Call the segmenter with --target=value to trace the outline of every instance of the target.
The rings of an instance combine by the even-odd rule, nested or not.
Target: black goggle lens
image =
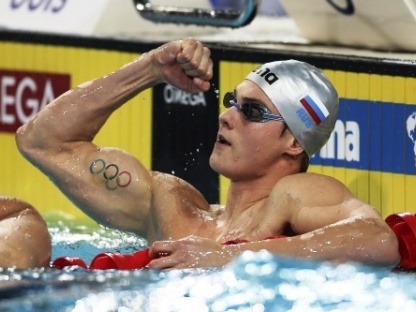
[[[251,121],[258,122],[264,121],[264,116],[262,114],[267,113],[267,109],[263,106],[259,104],[255,103],[247,103],[240,105],[236,103],[235,98],[233,93],[229,92],[227,92],[224,97],[223,101],[223,105],[227,108],[231,108],[231,107],[235,106],[241,111],[243,115],[246,119]]]

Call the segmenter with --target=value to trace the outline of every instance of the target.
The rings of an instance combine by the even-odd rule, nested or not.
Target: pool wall
[[[342,56],[325,53],[318,53],[275,49],[211,43],[215,74],[210,91],[192,96],[166,85],[160,85],[139,95],[114,114],[94,141],[99,145],[112,146],[126,150],[141,159],[146,167],[173,173],[196,185],[211,202],[224,202],[229,181],[218,177],[208,166],[208,160],[218,127],[218,114],[222,109],[220,105],[223,94],[231,90],[259,63],[292,58],[309,62],[324,70],[339,92],[340,102],[340,112],[335,132],[328,143],[311,161],[310,171],[330,175],[345,183],[355,195],[378,208],[384,217],[394,212],[408,211],[416,212],[416,172],[415,129],[407,129],[406,124],[411,127],[416,109],[416,83],[414,62],[400,62],[373,57]],[[24,159],[16,149],[14,133],[18,126],[52,99],[68,89],[88,80],[105,74],[132,60],[158,43],[14,32],[0,31],[0,112],[1,172],[0,187],[1,193],[22,198],[32,203],[44,214],[57,214],[78,220],[89,219],[58,191],[51,181]]]

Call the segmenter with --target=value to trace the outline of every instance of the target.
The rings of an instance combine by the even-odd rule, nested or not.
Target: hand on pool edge
[[[226,246],[220,244],[212,240],[192,235],[182,239],[176,240],[155,241],[149,249],[149,253],[151,260],[147,267],[153,269],[177,269],[192,268],[215,267],[219,267],[227,264],[239,253],[239,249],[238,245]]]

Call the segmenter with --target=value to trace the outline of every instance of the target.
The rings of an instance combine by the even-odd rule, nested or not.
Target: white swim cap
[[[284,119],[288,127],[307,154],[310,157],[322,148],[329,138],[334,127],[338,113],[339,103],[337,92],[333,86],[321,71],[317,68],[307,63],[294,60],[289,60],[285,61],[278,61],[264,64],[252,71],[245,79],[250,80],[260,87],[269,98],[275,106]]]

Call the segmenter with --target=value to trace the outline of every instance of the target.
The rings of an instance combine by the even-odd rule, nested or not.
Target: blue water
[[[266,311],[355,311],[416,311],[416,276],[408,273],[393,273],[386,269],[374,268],[353,264],[332,265],[327,263],[302,261],[280,258],[264,251],[258,253],[246,252],[232,262],[229,266],[219,269],[202,269],[163,271],[150,270],[130,271],[90,271],[74,268],[62,270],[48,268],[32,270],[17,270],[9,269],[0,271],[0,311],[54,311],[143,311],[147,312],[186,311],[198,312],[247,311],[261,312]],[[82,257],[87,263],[98,253],[105,251],[117,251],[123,253],[131,253],[146,246],[146,241],[139,237],[101,228],[75,227],[58,224],[49,227],[53,240],[53,259],[62,255]]]

